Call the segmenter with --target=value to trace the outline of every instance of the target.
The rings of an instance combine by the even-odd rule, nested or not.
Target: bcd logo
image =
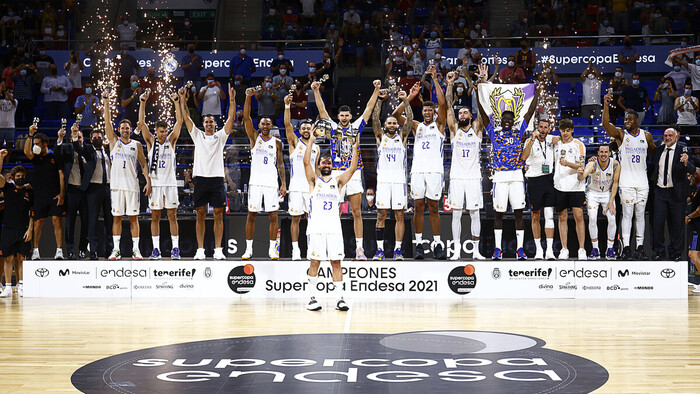
[[[63,270],[59,270],[59,276],[65,276],[69,275],[69,269],[65,269]]]

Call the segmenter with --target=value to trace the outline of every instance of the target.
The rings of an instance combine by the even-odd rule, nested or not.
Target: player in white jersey
[[[346,105],[340,106],[338,113],[338,123],[332,122],[333,134],[331,137],[331,154],[333,158],[333,164],[334,176],[341,173],[349,167],[350,158],[346,157],[341,158],[337,157],[337,153],[336,144],[339,139],[335,137],[335,133],[346,131],[352,128],[357,131],[357,138],[359,138],[364,127],[369,120],[378,97],[381,81],[373,80],[374,90],[361,117],[351,123],[352,117],[350,107]],[[354,231],[356,242],[356,260],[367,260],[364,250],[363,237],[363,225],[361,213],[361,205],[363,188],[362,181],[362,171],[364,167],[361,156],[361,152],[358,152],[358,171],[355,172],[352,180],[348,182],[347,187],[341,190],[341,199],[347,195],[349,200],[354,223]],[[330,120],[330,116],[327,112],[321,95],[319,82],[315,82],[310,85],[314,93],[315,101],[319,114],[320,119]]]
[[[129,219],[132,239],[132,257],[137,260],[143,259],[139,247],[139,235],[140,231],[138,217],[140,209],[139,202],[139,184],[136,169],[138,163],[141,167],[146,184],[142,191],[148,197],[151,192],[151,182],[147,163],[141,143],[130,138],[132,130],[131,122],[125,118],[119,124],[119,135],[115,134],[112,122],[109,96],[106,92],[103,96],[105,128],[105,133],[109,143],[111,163],[110,176],[110,181],[112,209],[112,214],[114,218],[112,230],[114,243],[113,250],[108,259],[116,260],[121,258],[120,247],[120,242],[122,231],[122,216],[127,215]]]
[[[227,140],[233,129],[236,108],[235,101],[236,92],[229,84],[229,107],[226,121],[223,128],[217,131],[215,117],[210,114],[203,114],[203,131],[195,126],[186,109],[182,111],[183,120],[188,129],[194,144],[194,156],[192,173],[194,186],[193,201],[196,211],[196,224],[197,250],[194,256],[194,260],[204,260],[206,256],[204,247],[205,227],[205,221],[207,213],[207,206],[213,207],[214,221],[214,259],[223,261],[226,257],[223,252],[222,243],[224,225],[223,220],[224,209],[226,205],[226,196],[224,184],[225,175],[223,153]],[[180,104],[184,106],[186,102],[186,91],[181,88],[178,92]]]
[[[292,260],[301,260],[301,252],[298,245],[300,220],[304,214],[308,213],[309,205],[309,190],[304,168],[303,159],[305,152],[309,145],[309,138],[314,125],[310,121],[306,120],[299,125],[299,137],[294,133],[294,129],[291,120],[291,109],[292,96],[289,95],[284,98],[285,107],[284,118],[286,135],[289,146],[289,156],[291,172],[289,185],[288,208],[288,212],[292,219],[290,230],[292,245]],[[319,145],[311,145],[312,153],[311,162],[317,164],[320,151]]]
[[[160,246],[160,221],[162,210],[165,209],[168,217],[172,244],[171,259],[180,259],[179,242],[179,228],[177,220],[177,209],[179,205],[176,172],[176,164],[175,149],[182,125],[182,105],[176,92],[171,95],[175,109],[176,122],[171,133],[168,134],[168,122],[160,121],[155,122],[155,137],[150,131],[145,121],[146,102],[151,94],[147,91],[140,96],[139,120],[136,132],[140,130],[147,145],[149,168],[152,187],[152,191],[149,197],[149,207],[151,211],[151,232],[153,247],[150,259],[161,259]]]
[[[559,126],[561,137],[560,141],[554,146],[555,164],[554,168],[555,208],[558,214],[560,240],[562,247],[558,257],[561,261],[569,259],[568,240],[568,208],[572,210],[575,223],[578,242],[578,260],[587,260],[584,244],[585,238],[585,223],[583,217],[583,208],[585,204],[585,182],[579,179],[579,173],[582,173],[585,165],[585,146],[580,140],[573,138],[574,122],[566,118],[559,121]]]
[[[308,310],[319,311],[321,306],[316,299],[318,272],[321,261],[329,260],[332,268],[333,289],[338,298],[336,309],[342,311],[350,310],[342,295],[344,284],[341,263],[344,256],[344,247],[340,217],[339,205],[341,201],[340,190],[351,181],[353,174],[357,168],[359,141],[358,137],[352,150],[352,158],[348,168],[336,176],[332,176],[333,161],[330,154],[322,155],[319,162],[320,176],[316,173],[317,167],[311,164],[311,150],[307,149],[304,156],[304,166],[310,192],[309,220],[307,230],[309,245],[310,268],[307,272],[310,300],[307,306]],[[308,143],[312,144],[316,137],[313,132]]]
[[[625,114],[624,123],[624,130],[610,123],[609,107],[613,97],[611,93],[604,96],[604,104],[602,120],[603,126],[608,134],[620,142],[619,148],[620,172],[619,189],[622,208],[621,235],[623,243],[623,249],[620,259],[625,260],[647,260],[648,258],[644,250],[645,209],[649,191],[649,185],[647,175],[647,157],[652,157],[655,146],[651,134],[638,127],[639,121],[637,112],[631,109]],[[630,241],[633,216],[635,218],[636,240],[637,249],[634,257],[631,251]]]
[[[392,116],[387,117],[383,129],[380,122],[381,102],[376,103],[372,116],[372,125],[378,148],[376,200],[377,212],[376,230],[377,250],[373,260],[384,260],[384,234],[386,217],[390,208],[394,211],[395,222],[395,243],[393,255],[394,260],[404,260],[401,248],[405,230],[404,213],[407,206],[406,163],[406,145],[413,126],[413,113],[408,101],[406,92],[400,91],[397,96],[404,102],[406,110],[406,120],[404,129],[399,134],[399,125],[397,119]],[[417,93],[421,87],[416,83],[412,88]]]
[[[473,121],[469,108],[465,107],[460,108],[456,119],[453,108],[454,94],[453,89],[454,81],[456,77],[455,73],[451,72],[447,76],[447,89],[446,93],[447,111],[447,125],[449,129],[452,148],[448,202],[452,210],[452,230],[454,246],[452,260],[459,260],[461,256],[462,244],[461,239],[462,215],[463,209],[467,209],[470,215],[472,242],[472,258],[479,260],[485,260],[479,251],[481,225],[480,220],[480,211],[483,207],[483,201],[480,154],[483,129],[479,118]]]
[[[246,96],[243,113],[245,129],[250,143],[251,157],[251,167],[248,194],[248,212],[246,224],[246,250],[241,259],[246,260],[251,259],[253,252],[253,237],[255,229],[255,220],[258,213],[264,209],[267,213],[270,221],[269,228],[269,249],[268,254],[271,260],[279,260],[279,252],[276,246],[277,234],[279,226],[278,219],[279,199],[286,195],[286,176],[283,159],[283,142],[270,134],[274,121],[269,117],[260,117],[259,122],[259,131],[255,129],[250,115],[251,109],[251,97],[255,93],[255,89],[249,87],[246,91]],[[278,175],[281,182],[281,187],[278,183]]]
[[[442,195],[444,170],[443,157],[447,108],[443,89],[436,89],[438,108],[430,101],[423,102],[422,113],[424,122],[413,121],[412,130],[415,138],[413,158],[411,170],[411,194],[414,200],[414,225],[416,249],[415,258],[420,260],[424,258],[423,240],[422,235],[426,197],[430,218],[430,222],[433,234],[433,255],[435,259],[445,259],[446,255],[440,236],[439,201]],[[405,106],[402,102],[395,110],[393,114],[401,126],[405,126],[406,120],[402,114]],[[435,86],[439,86],[434,65],[430,65],[426,71],[432,78]],[[408,101],[412,101],[418,93],[412,89]]]
[[[597,219],[599,206],[603,206],[603,212],[607,219],[607,241],[606,260],[614,260],[616,256],[613,248],[616,232],[616,209],[615,198],[617,193],[620,173],[620,165],[618,161],[610,157],[611,152],[609,144],[601,144],[597,151],[597,158],[587,163],[583,172],[578,174],[579,180],[587,180],[586,194],[589,222],[589,232],[592,244],[592,250],[588,258],[590,260],[600,260]]]

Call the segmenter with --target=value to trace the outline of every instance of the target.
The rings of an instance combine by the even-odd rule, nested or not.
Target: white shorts
[[[120,190],[111,190],[111,196],[112,216],[136,216],[140,213],[139,192]]]
[[[448,204],[453,209],[462,209],[466,206],[467,210],[483,209],[483,196],[481,179],[451,179],[450,181],[448,195]]]
[[[407,185],[404,183],[377,183],[376,196],[376,204],[378,209],[384,209],[401,210],[407,208]]]
[[[354,173],[349,182],[341,189],[339,197],[342,203],[346,196],[350,196],[356,194],[360,194],[364,192],[364,189],[362,184],[361,175],[362,170],[358,168]],[[331,174],[332,177],[336,177],[342,174],[345,170],[333,170]]]
[[[443,182],[443,173],[412,173],[410,182],[412,199],[420,199],[427,198],[431,200],[439,200],[442,194]]]
[[[288,199],[288,211],[289,215],[294,216],[300,216],[309,211],[310,192],[290,191]]]
[[[308,234],[308,252],[307,257],[310,259],[323,261],[336,260],[342,260],[344,257],[344,246],[342,233],[330,233],[328,234]]]
[[[586,194],[586,204],[589,210],[597,210],[601,205],[604,211],[610,199],[611,192],[587,191]],[[613,199],[613,204],[615,203]]]
[[[621,203],[623,205],[633,205],[637,203],[642,203],[646,204],[649,192],[649,187],[639,188],[641,187],[623,187],[619,187]]]
[[[497,182],[493,183],[493,200],[494,210],[497,212],[505,212],[507,209],[509,201],[511,206],[515,210],[520,209],[524,209],[526,205],[525,200],[524,182],[520,181],[512,181],[508,182]]]
[[[151,210],[176,209],[179,205],[177,186],[153,186],[149,200],[149,207]]]
[[[250,185],[248,192],[248,212],[259,212],[263,211],[263,205],[265,212],[271,212],[279,210],[279,188],[254,185]]]

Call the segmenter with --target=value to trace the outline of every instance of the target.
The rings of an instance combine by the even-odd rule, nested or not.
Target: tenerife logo
[[[457,267],[452,270],[448,276],[448,287],[455,293],[461,295],[469,294],[476,286],[476,280],[475,267],[470,264],[463,267]]]
[[[508,270],[508,274],[510,278],[519,279],[549,279],[554,271],[551,267],[546,269],[540,268],[536,268],[528,270]]]
[[[244,266],[237,266],[230,271],[227,277],[227,281],[230,288],[233,292],[240,294],[244,294],[250,291],[255,287],[256,279],[254,272],[254,268],[252,264],[247,264]]]
[[[559,393],[591,392],[601,387],[608,380],[608,372],[599,364],[575,355],[544,348],[545,342],[537,338],[507,333],[472,331],[432,331],[392,334],[323,334],[267,336],[200,341],[140,350],[109,357],[82,367],[73,374],[72,383],[80,391],[90,393],[186,392],[191,393],[227,392],[246,393],[274,392],[297,393],[357,393],[398,392],[405,394],[421,393],[496,392],[502,393],[525,392]],[[338,346],[317,346],[326,343],[342,344],[340,352]]]

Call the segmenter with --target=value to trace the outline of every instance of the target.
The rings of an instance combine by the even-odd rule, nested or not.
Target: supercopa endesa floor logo
[[[256,281],[256,277],[254,271],[254,266],[251,264],[245,264],[247,265],[234,267],[229,273],[227,277],[227,283],[232,291],[238,294],[246,294],[254,288]]]
[[[209,393],[214,392],[258,393],[376,393],[399,392],[403,394],[429,393],[574,393],[591,392],[601,387],[609,379],[607,370],[593,361],[571,354],[544,348],[545,342],[538,338],[508,333],[480,331],[430,331],[392,334],[322,334],[265,336],[221,339],[171,345],[135,351],[109,357],[89,364],[76,371],[71,378],[73,385],[82,392],[91,393],[115,392],[124,393],[163,392]]]
[[[477,282],[475,267],[469,263],[468,265],[456,267],[449,272],[448,279],[448,287],[455,293],[461,295],[469,294],[475,287]]]

